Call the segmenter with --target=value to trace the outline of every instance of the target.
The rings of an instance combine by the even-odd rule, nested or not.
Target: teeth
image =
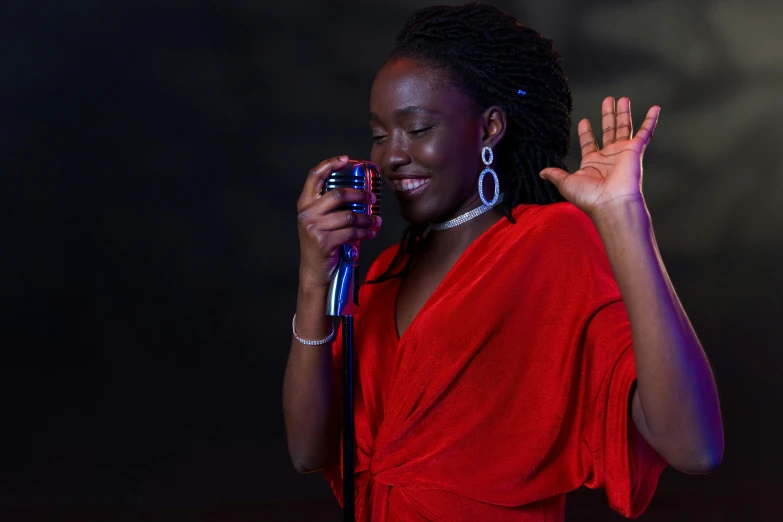
[[[405,192],[413,190],[427,183],[429,183],[430,179],[403,179],[401,180],[394,180],[394,185],[397,191],[405,191]]]

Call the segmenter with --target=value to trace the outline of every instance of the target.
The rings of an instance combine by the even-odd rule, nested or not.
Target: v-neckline
[[[504,216],[502,216],[483,232],[474,239],[460,254],[430,295],[414,316],[401,336],[399,333],[397,317],[397,310],[400,288],[403,281],[401,278],[397,278],[391,316],[392,328],[397,344],[401,343],[411,329],[415,324],[426,309],[430,307],[434,299],[446,282],[453,274],[457,266],[464,260],[468,253],[492,231],[508,219]]]

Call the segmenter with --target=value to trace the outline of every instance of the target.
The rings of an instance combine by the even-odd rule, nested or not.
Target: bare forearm
[[[377,201],[377,196],[370,190],[342,187],[323,193],[326,178],[349,162],[347,155],[326,159],[310,170],[297,203],[297,215],[300,255],[299,291],[297,302],[296,330],[299,337],[308,340],[326,339],[332,327],[326,315],[326,302],[330,277],[337,264],[339,247],[345,243],[374,238],[381,221],[379,216],[341,209],[346,205],[355,204],[369,205]],[[300,472],[316,471],[335,455],[331,453],[339,450],[339,407],[334,407],[340,400],[333,400],[333,369],[331,344],[305,346],[293,337],[283,384],[283,405],[289,450],[295,467]]]
[[[603,242],[626,307],[631,325],[637,373],[637,404],[634,409],[634,419],[647,439],[671,465],[684,471],[710,470],[720,461],[723,451],[723,431],[716,386],[707,358],[674,290],[658,251],[649,214],[642,199],[629,203],[619,204],[592,216]]]
[[[289,450],[294,465],[299,472],[315,471],[323,467],[330,451],[335,449],[339,434],[337,424],[337,412],[332,411],[333,375],[331,344],[311,346],[301,344],[293,336],[283,384],[283,405]],[[326,338],[333,327],[325,312],[327,292],[325,288],[307,288],[307,284],[300,284],[297,305],[296,329],[300,338],[315,340]]]

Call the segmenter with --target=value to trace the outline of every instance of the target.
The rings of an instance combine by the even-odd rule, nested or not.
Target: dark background
[[[339,510],[320,474],[297,476],[288,460],[281,409],[281,388],[297,285],[295,202],[308,169],[329,155],[367,157],[370,141],[366,120],[369,86],[407,14],[429,2],[331,1],[307,2],[217,1],[8,1],[0,10],[1,71],[0,96],[2,347],[0,354],[0,520],[340,520]],[[710,476],[687,476],[667,469],[644,520],[776,520],[783,492],[780,411],[783,233],[783,165],[778,125],[783,112],[783,5],[778,2],[532,0],[497,2],[524,22],[553,38],[564,58],[575,96],[574,122],[585,116],[597,121],[603,96],[631,96],[637,127],[650,104],[663,105],[661,121],[645,160],[645,191],[663,258],[714,367],[722,399],[727,449],[722,467]],[[571,520],[619,520],[606,506],[604,493],[584,490],[571,495],[568,511]],[[403,225],[390,201],[381,235],[362,249],[365,263],[398,238]]]

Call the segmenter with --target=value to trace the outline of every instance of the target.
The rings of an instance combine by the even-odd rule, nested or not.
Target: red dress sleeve
[[[605,488],[610,507],[625,517],[637,518],[645,509],[653,496],[660,475],[667,464],[636,430],[630,415],[630,401],[636,378],[636,371],[630,322],[605,249],[594,224],[586,214],[569,204],[542,207],[539,212],[548,214],[548,219],[542,219],[541,234],[547,239],[536,242],[536,247],[545,252],[544,258],[549,266],[569,268],[558,273],[550,291],[570,296],[564,308],[575,316],[582,315],[579,337],[575,344],[576,362],[572,383],[578,385],[579,395],[569,416],[578,439],[578,458],[573,462],[579,469],[570,471],[585,477],[583,484],[591,488]]]
[[[636,518],[645,510],[655,491],[659,477],[667,463],[644,439],[637,431],[630,414],[630,401],[636,378],[635,362],[632,345],[630,325],[623,301],[616,301],[599,309],[589,321],[585,334],[585,353],[586,409],[584,418],[583,441],[587,448],[587,464],[590,474],[584,485],[593,488],[605,488],[610,508],[627,517]]]

